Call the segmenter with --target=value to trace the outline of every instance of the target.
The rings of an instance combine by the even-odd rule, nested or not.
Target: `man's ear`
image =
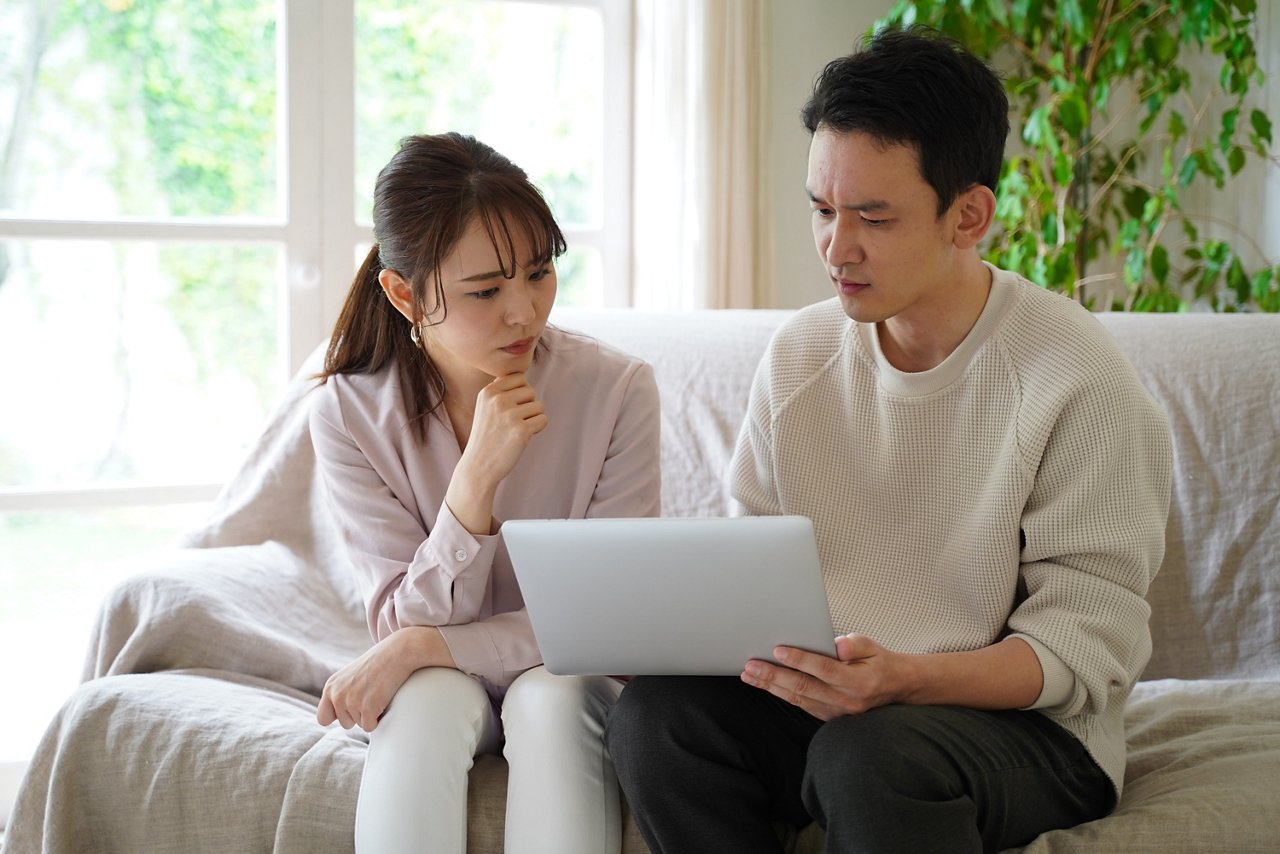
[[[966,249],[976,246],[988,232],[994,220],[995,196],[989,188],[980,184],[975,184],[960,194],[955,202],[959,214],[953,235],[953,243],[957,248]]]
[[[378,277],[379,284],[393,306],[412,323],[414,322],[415,308],[411,285],[396,271],[384,268],[379,272]]]

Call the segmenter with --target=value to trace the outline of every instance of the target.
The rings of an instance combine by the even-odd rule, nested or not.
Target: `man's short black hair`
[[[922,176],[938,195],[938,216],[942,215],[962,192],[979,183],[996,192],[1009,128],[1007,95],[997,74],[960,44],[924,26],[906,28],[883,28],[869,37],[859,51],[828,63],[815,82],[813,93],[802,112],[802,120],[811,134],[822,128],[842,133],[858,132],[867,134],[883,144],[907,144],[917,149]]]

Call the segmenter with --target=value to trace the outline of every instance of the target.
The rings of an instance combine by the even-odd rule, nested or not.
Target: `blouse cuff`
[[[491,561],[490,557],[496,548],[497,535],[475,536],[458,521],[446,503],[442,502],[435,524],[426,540],[421,545],[415,562],[427,566],[439,567],[447,578],[454,579],[462,575],[473,565],[488,566]]]
[[[499,651],[490,633],[480,623],[467,623],[459,625],[441,626],[439,630],[459,671],[478,677],[494,686],[503,686],[505,673]]]

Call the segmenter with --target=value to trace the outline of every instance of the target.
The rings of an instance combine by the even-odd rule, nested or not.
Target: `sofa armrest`
[[[253,676],[318,695],[329,674],[361,653],[371,642],[357,602],[348,601],[327,582],[325,575],[283,544],[268,542],[255,545],[202,549],[180,549],[157,554],[133,576],[116,586],[103,601],[94,627],[83,673],[85,680],[110,675],[184,669],[218,670]]]

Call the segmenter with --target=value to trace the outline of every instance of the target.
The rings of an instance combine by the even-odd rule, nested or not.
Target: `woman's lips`
[[[507,353],[514,356],[519,356],[527,354],[533,347],[535,339],[531,337],[516,342],[501,349]]]

